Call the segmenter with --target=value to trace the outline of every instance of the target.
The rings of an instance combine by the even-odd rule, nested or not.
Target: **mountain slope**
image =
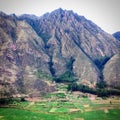
[[[37,88],[35,83],[39,80],[37,76],[37,73],[40,68],[41,72],[43,68],[44,70],[44,71],[50,74],[50,72],[48,68],[49,57],[48,56],[45,52],[44,49],[44,44],[40,37],[38,37],[36,33],[34,31],[27,23],[23,21],[19,21],[16,19],[3,13],[1,13],[0,16],[0,86],[2,87],[1,92],[4,92],[4,90],[6,94],[14,94],[23,93],[27,94],[32,92],[39,93],[39,90],[35,89]],[[47,84],[41,81],[37,83],[42,83],[38,85],[41,86],[41,91],[45,92],[43,87],[44,83],[47,87]]]
[[[42,37],[45,43],[47,52],[52,59],[53,67],[56,76],[60,75],[67,71],[66,65],[70,58],[73,57],[75,60],[73,68],[74,73],[79,79],[81,81],[85,80],[90,82],[91,81],[97,82],[95,81],[99,80],[99,71],[92,61],[80,45],[79,33],[82,33],[79,31],[79,27],[83,24],[80,22],[84,21],[85,18],[84,17],[80,17],[72,12],[73,11],[65,11],[61,9],[58,9],[49,14],[45,14],[44,16],[37,19],[29,16],[30,15],[24,16],[26,15],[20,16],[20,18],[18,19],[26,20],[33,28],[38,34],[38,35]]]
[[[106,82],[110,87],[114,87],[120,89],[120,54],[117,54],[113,56],[106,64],[104,68],[104,77]]]
[[[108,34],[92,22],[84,17],[76,14],[71,11],[64,10],[60,9],[58,9],[50,13],[48,13],[40,17],[36,18],[33,17],[29,15],[30,16],[20,16],[20,19],[26,20],[33,28],[37,33],[40,36],[45,40],[43,41],[48,41],[51,36],[54,33],[51,31],[55,30],[56,31],[55,33],[54,31],[55,37],[57,32],[61,32],[60,30],[69,36],[72,41],[74,41],[75,44],[83,50],[85,54],[87,54],[90,58],[94,60],[99,59],[102,57],[110,57],[114,54],[119,53],[120,48],[120,44],[112,35]],[[60,39],[59,37],[58,39]]]
[[[117,32],[112,35],[116,38],[116,39],[120,41],[120,31]]]
[[[23,15],[18,18],[21,20],[26,20],[32,27],[41,38],[43,38],[47,52],[52,59],[53,66],[52,66],[57,76],[61,74],[67,70],[66,65],[66,61],[68,61],[70,57],[74,57],[75,60],[73,65],[73,70],[75,74],[76,74],[80,81],[84,80],[89,81],[94,81],[94,82],[104,78],[102,72],[103,67],[105,63],[109,60],[111,56],[120,52],[120,42],[116,40],[113,36],[105,32],[100,28],[92,22],[84,17],[76,14],[72,11],[62,10],[61,8],[56,10],[51,13],[48,13],[40,17],[27,15]]]

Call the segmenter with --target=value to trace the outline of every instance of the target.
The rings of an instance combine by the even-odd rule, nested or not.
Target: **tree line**
[[[97,95],[99,97],[108,97],[112,95],[120,95],[120,91],[116,89],[108,89],[106,83],[103,81],[100,82],[96,84],[96,88],[91,88],[88,86],[80,84],[79,85],[75,82],[72,83],[68,85],[68,86],[67,90],[70,91],[79,91],[84,93],[88,93]]]

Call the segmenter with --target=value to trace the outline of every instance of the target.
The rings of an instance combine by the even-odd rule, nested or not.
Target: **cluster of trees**
[[[67,90],[70,91],[80,91],[84,93],[87,93],[96,94],[96,90],[92,88],[91,88],[88,86],[80,84],[79,85],[75,82],[71,83],[73,84],[69,84]]]
[[[0,98],[0,105],[6,105],[14,103],[25,102],[26,101],[24,97],[18,98],[8,97],[6,98]]]
[[[61,83],[69,82],[67,83],[72,82],[77,80],[74,76],[74,75],[71,71],[67,71],[58,77],[54,79],[56,82],[60,83],[63,82]]]
[[[88,86],[80,84],[79,85],[75,82],[74,82],[71,84],[69,84],[67,90],[70,91],[80,91],[84,93],[89,93],[94,94],[100,97],[107,97],[113,95],[120,95],[120,91],[115,89],[107,89],[106,86],[107,86],[105,82],[103,81],[100,82],[96,84],[96,90],[95,88],[91,88]]]

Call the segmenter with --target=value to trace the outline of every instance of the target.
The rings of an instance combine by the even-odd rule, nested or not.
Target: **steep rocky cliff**
[[[38,79],[37,74],[38,70],[43,71],[50,74],[48,62],[49,62],[49,58],[44,49],[44,43],[40,37],[38,37],[34,30],[25,22],[23,21],[19,21],[15,18],[4,14],[5,13],[1,13],[0,16],[0,80],[1,94],[5,92],[5,94],[10,95],[11,95],[11,93],[15,94],[22,93],[23,94],[32,93],[30,92],[35,93],[34,92],[39,94],[38,90],[37,89],[38,84],[35,83],[37,82],[41,84],[40,86],[42,87],[41,89],[44,93],[44,89],[49,89],[47,86],[47,84],[42,81],[39,82],[39,77]],[[44,88],[44,87],[46,84],[46,88]]]
[[[55,71],[56,76],[57,75],[61,74],[67,70],[66,65],[69,60],[71,56],[75,59],[73,66],[73,70],[75,74],[79,79],[79,81],[90,81],[94,83],[95,82],[101,79],[104,79],[102,71],[103,71],[103,67],[106,62],[111,58],[111,56],[120,52],[120,42],[116,40],[113,36],[107,33],[100,28],[91,21],[86,19],[85,17],[77,15],[77,14],[72,11],[68,11],[60,9],[58,9],[50,13],[48,13],[40,17],[35,16],[25,15],[20,16],[19,19],[24,20],[29,23],[36,32],[43,40],[44,41],[47,52],[52,59],[53,66],[52,66]]]
[[[113,36],[109,34],[104,31],[91,21],[86,19],[85,17],[77,15],[76,13],[73,13],[73,11],[68,11],[60,9],[58,9],[50,13],[48,13],[40,17],[35,17],[28,15],[24,15],[20,16],[20,19],[25,20],[30,24],[37,33],[38,35],[42,37],[45,42],[48,42],[49,40],[52,36],[56,37],[57,40],[61,40],[66,34],[70,39],[72,41],[81,49],[82,49],[85,54],[86,54],[93,60],[99,59],[103,57],[109,57],[119,52],[120,48],[120,44]],[[61,35],[62,33],[62,37]]]

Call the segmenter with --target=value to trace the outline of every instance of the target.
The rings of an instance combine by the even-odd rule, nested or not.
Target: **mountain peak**
[[[66,15],[64,14],[69,15],[75,15],[75,14],[72,10],[68,10],[60,8],[59,8],[55,10],[48,14],[53,15]]]
[[[8,17],[8,15],[1,11],[0,12],[0,17],[5,17],[3,18]]]
[[[59,8],[53,11],[54,12],[60,12],[58,13],[66,12],[70,12],[75,13],[71,10],[63,9],[61,8]]]
[[[63,12],[64,10],[61,8],[59,8],[53,11]]]

